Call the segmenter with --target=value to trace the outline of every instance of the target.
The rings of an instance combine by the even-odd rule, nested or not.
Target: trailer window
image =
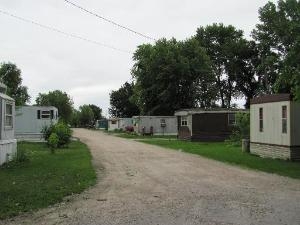
[[[188,125],[187,120],[187,116],[181,116],[181,126],[187,126]]]
[[[287,133],[287,106],[282,106],[282,133]]]
[[[228,116],[228,124],[231,125],[235,125],[236,123],[236,118],[235,113],[229,113]]]
[[[51,113],[50,111],[41,111],[41,118],[44,119],[50,119]]]
[[[262,132],[263,132],[263,108],[259,108],[259,131]]]
[[[5,108],[5,127],[8,128],[12,128],[13,126],[13,105],[10,103],[6,103]]]

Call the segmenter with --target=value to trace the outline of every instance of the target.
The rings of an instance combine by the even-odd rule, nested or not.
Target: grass
[[[199,155],[212,159],[248,168],[276,174],[293,178],[300,179],[300,163],[276,159],[262,158],[248,153],[244,153],[241,151],[241,147],[237,147],[229,145],[225,143],[204,143],[192,142],[176,140],[159,140],[155,139],[151,140],[140,140],[141,142],[160,146],[181,151]]]
[[[30,160],[22,163],[12,163],[0,168],[0,219],[15,216],[22,212],[26,212],[41,208],[46,207],[55,203],[62,201],[65,196],[75,193],[79,193],[96,182],[96,175],[91,163],[91,155],[86,145],[80,142],[71,142],[69,148],[56,150],[55,154],[51,154],[49,149],[42,143],[36,143],[22,142],[18,144],[18,149],[24,150]]]

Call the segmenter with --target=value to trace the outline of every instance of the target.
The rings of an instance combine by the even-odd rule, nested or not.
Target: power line
[[[34,21],[21,17],[18,16],[2,10],[0,8],[0,13],[14,18],[20,20],[24,22],[30,23],[32,24],[48,30],[70,37],[78,39],[84,41],[101,46],[107,48],[122,52],[128,53],[132,54],[132,52],[125,50],[109,45],[93,40],[83,37],[79,36],[75,34],[65,32],[56,28],[38,23]]]
[[[70,4],[75,7],[87,13],[97,17],[101,19],[118,27],[126,30],[143,37],[148,39],[156,41],[156,39],[147,35],[143,34],[132,29],[115,22],[110,19],[108,19],[93,12],[79,5],[75,4],[75,3],[68,0],[63,0],[67,3]]]

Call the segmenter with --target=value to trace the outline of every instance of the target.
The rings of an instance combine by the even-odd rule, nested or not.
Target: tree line
[[[199,27],[195,35],[183,41],[162,39],[158,40],[153,44],[144,44],[139,46],[133,55],[134,65],[131,71],[133,82],[127,82],[118,89],[110,92],[110,115],[118,117],[130,117],[134,115],[173,115],[174,111],[181,108],[191,108],[195,107],[210,108],[220,107],[225,108],[234,107],[233,99],[242,97],[246,99],[245,107],[249,109],[250,99],[260,94],[291,93],[295,100],[300,100],[300,0],[280,0],[276,3],[270,2],[259,9],[259,22],[251,34],[251,39],[246,39],[243,32],[231,25],[227,26],[222,23]]]
[[[47,93],[39,93],[35,101],[35,105],[40,106],[54,106],[58,108],[59,116],[60,120],[71,125],[75,127],[85,127],[93,125],[96,120],[102,119],[102,109],[94,104],[84,105],[80,106],[78,110],[74,108],[73,100],[67,93],[60,90],[54,90]],[[0,64],[0,79],[7,87],[7,95],[11,96],[15,101],[16,106],[22,106],[30,103],[31,96],[28,93],[28,87],[22,85],[22,79],[21,70],[13,63],[8,62]]]

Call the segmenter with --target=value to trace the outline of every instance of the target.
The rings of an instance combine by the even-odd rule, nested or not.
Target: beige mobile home
[[[266,157],[296,160],[300,160],[300,104],[291,100],[291,96],[288,94],[278,94],[276,95],[266,95],[252,99],[250,107],[250,149],[251,153]]]
[[[5,94],[4,94],[6,90],[6,86],[4,84],[0,83],[0,87],[1,91],[0,96],[0,165],[12,159],[15,154],[16,154],[17,150],[17,142],[14,136],[15,120],[14,111],[15,113],[15,103],[14,99],[11,98]]]
[[[177,118],[174,116],[134,116],[133,119],[134,131],[139,134],[144,135],[144,134],[159,135],[177,135]]]
[[[43,137],[41,132],[44,127],[58,122],[58,109],[53,106],[21,106],[16,108],[16,120],[15,135],[18,140],[39,140]]]

